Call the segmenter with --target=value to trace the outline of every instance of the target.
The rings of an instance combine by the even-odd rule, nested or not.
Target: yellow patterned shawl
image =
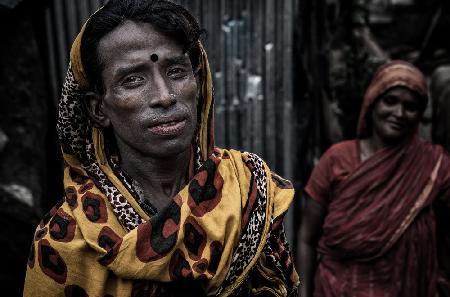
[[[207,295],[227,296],[241,294],[271,293],[274,297],[295,294],[298,278],[293,267],[282,224],[282,218],[292,200],[294,192],[290,183],[271,172],[263,161],[254,154],[214,148],[213,127],[213,100],[211,76],[206,55],[202,47],[201,65],[202,87],[199,102],[202,106],[200,128],[193,142],[193,178],[162,211],[153,215],[146,212],[138,200],[133,186],[104,148],[104,135],[102,130],[94,128],[81,103],[82,97],[88,86],[80,59],[80,44],[83,29],[72,46],[71,59],[59,107],[58,131],[65,163],[64,178],[65,198],[45,216],[36,231],[30,253],[24,291],[24,296],[135,296],[144,293],[148,296],[171,296],[179,283],[197,284]]]

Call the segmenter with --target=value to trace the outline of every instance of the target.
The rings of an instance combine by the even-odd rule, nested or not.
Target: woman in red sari
[[[359,121],[357,139],[335,144],[324,154],[315,168],[305,189],[306,194],[299,237],[300,275],[303,279],[302,296],[328,297],[355,296],[425,297],[450,296],[448,249],[443,246],[449,242],[450,211],[450,157],[441,147],[424,141],[418,135],[418,126],[428,101],[426,81],[422,73],[411,64],[401,61],[394,61],[382,66],[375,74],[365,95]]]

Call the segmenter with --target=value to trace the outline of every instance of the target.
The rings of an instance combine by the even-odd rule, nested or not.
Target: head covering
[[[82,63],[80,50],[82,38],[87,22],[76,38],[71,48],[69,69],[66,78],[59,106],[59,113],[57,125],[58,136],[61,143],[64,159],[69,164],[73,160],[73,167],[80,167],[88,172],[89,176],[94,176],[97,180],[97,186],[103,188],[105,192],[112,190],[115,198],[110,201],[118,205],[124,195],[131,204],[124,207],[115,208],[116,215],[121,218],[121,222],[129,231],[144,221],[138,217],[149,219],[145,213],[140,213],[133,208],[134,200],[131,196],[130,189],[123,188],[123,181],[117,178],[117,173],[110,167],[105,150],[105,131],[100,128],[96,128],[92,120],[86,111],[83,102],[86,92],[91,91]],[[213,107],[212,78],[206,53],[203,46],[199,44],[201,52],[200,62],[201,84],[199,102],[202,106],[198,124],[198,129],[192,143],[193,150],[191,164],[195,164],[190,175],[199,170],[201,164],[214,152]],[[110,180],[119,191],[111,189]],[[124,175],[118,167],[120,178]]]
[[[371,131],[367,131],[367,113],[371,111],[373,106],[379,97],[391,89],[397,87],[403,87],[408,89],[419,95],[420,100],[424,101],[424,105],[425,107],[428,100],[428,91],[425,77],[420,70],[413,65],[407,62],[399,60],[394,60],[381,66],[376,72],[364,96],[358,124],[357,135],[360,138],[370,135]]]
[[[158,213],[150,214],[143,209],[130,179],[122,171],[114,156],[108,155],[104,130],[95,127],[82,103],[89,86],[80,57],[80,44],[84,26],[72,46],[71,58],[60,102],[57,128],[65,164],[64,176],[65,200],[51,211],[41,223],[36,232],[36,244],[32,248],[31,255],[39,254],[39,266],[31,256],[28,268],[24,296],[43,296],[63,294],[70,295],[67,290],[85,290],[89,296],[117,295],[117,290],[128,296],[135,294],[135,282],[143,282],[147,291],[166,282],[168,289],[171,281],[186,281],[191,285],[200,284],[206,294],[229,295],[243,287],[255,289],[271,283],[270,290],[282,296],[296,291],[298,277],[293,266],[282,223],[282,219],[292,200],[294,192],[291,184],[271,172],[265,163],[257,156],[251,153],[214,148],[213,125],[213,103],[212,80],[206,54],[202,46],[200,63],[201,87],[198,102],[201,112],[198,122],[198,130],[192,141],[192,173],[187,185]],[[42,261],[56,261],[57,266],[43,267]],[[259,282],[247,285],[252,278],[257,277]],[[160,291],[152,291],[154,296],[160,296]],[[58,232],[63,229],[67,229],[63,236]],[[42,257],[42,250],[50,251]]]

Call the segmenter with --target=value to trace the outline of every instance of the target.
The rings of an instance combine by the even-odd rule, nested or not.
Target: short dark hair
[[[202,32],[196,19],[183,7],[177,4],[167,0],[110,0],[105,6],[91,17],[87,24],[81,40],[81,60],[91,89],[102,94],[105,90],[101,76],[102,67],[100,59],[97,51],[100,40],[106,35],[127,20],[151,24],[155,30],[172,38],[179,42],[183,47],[183,51],[188,53],[194,71],[197,69],[200,62],[200,47],[198,42]]]

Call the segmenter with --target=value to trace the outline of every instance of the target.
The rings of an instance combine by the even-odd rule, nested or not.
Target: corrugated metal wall
[[[52,0],[50,6],[46,9],[45,14],[46,36],[48,57],[48,69],[51,85],[51,93],[56,105],[59,99],[60,91],[67,69],[69,58],[70,48],[73,41],[84,23],[94,11],[108,0]]]
[[[264,158],[275,172],[292,179],[295,160],[292,156],[295,151],[295,138],[293,132],[295,117],[293,113],[293,34],[294,18],[299,0],[178,0],[177,2],[189,8],[199,20],[202,27],[207,31],[204,41],[209,57],[215,82],[216,106],[216,140],[218,146],[235,148],[255,152]],[[46,13],[46,23],[48,39],[49,66],[52,84],[52,93],[56,103],[59,97],[59,90],[67,68],[70,45],[87,17],[106,1],[96,0],[53,0],[51,6]],[[293,220],[290,216],[288,230]]]
[[[272,0],[234,1],[213,1],[209,0],[197,1],[184,0],[178,2],[190,8],[208,32],[205,43],[208,51],[215,79],[216,101],[216,133],[217,143],[222,146],[245,149],[262,155],[274,170],[289,175],[292,170],[289,158],[282,157],[290,155],[291,142],[292,104],[293,97],[292,90],[292,54],[293,16],[295,9],[295,0],[278,1]]]

